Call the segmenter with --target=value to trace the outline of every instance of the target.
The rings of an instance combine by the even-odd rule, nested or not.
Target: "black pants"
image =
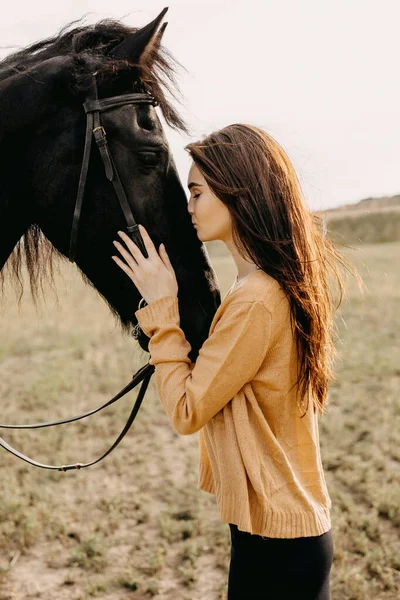
[[[330,570],[332,565],[334,548],[331,530],[319,536],[288,539],[263,537],[238,530],[237,526],[230,524],[231,538],[231,555],[228,585],[228,600],[330,600],[329,584]]]

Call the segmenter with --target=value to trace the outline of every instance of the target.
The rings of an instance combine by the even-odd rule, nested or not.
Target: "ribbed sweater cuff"
[[[159,326],[160,326],[172,323],[179,325],[180,323],[179,305],[177,296],[165,296],[149,303],[147,306],[135,312],[136,317],[139,325],[145,334],[151,337],[153,330]]]

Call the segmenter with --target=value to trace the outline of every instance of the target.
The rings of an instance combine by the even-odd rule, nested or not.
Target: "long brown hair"
[[[211,134],[199,141],[185,146],[212,191],[229,210],[232,223],[232,238],[241,256],[252,261],[278,282],[289,300],[292,326],[295,332],[299,356],[298,392],[301,400],[307,399],[306,414],[310,393],[318,410],[323,414],[328,400],[328,383],[335,379],[332,368],[335,349],[333,341],[334,313],[344,298],[344,279],[341,267],[358,277],[354,268],[349,265],[335,243],[325,235],[321,218],[306,207],[299,181],[291,161],[281,146],[265,131],[254,126],[245,124],[233,124]],[[334,290],[329,287],[336,282],[337,302]]]

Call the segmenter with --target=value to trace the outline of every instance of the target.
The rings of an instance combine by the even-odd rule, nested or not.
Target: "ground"
[[[63,473],[42,471],[21,463],[3,450],[0,454],[0,600],[23,600],[33,598],[65,600],[103,599],[218,600],[225,599],[229,551],[229,528],[220,522],[214,497],[197,489],[197,436],[179,436],[171,427],[157,397],[153,378],[134,426],[120,446],[102,463],[86,471]],[[323,462],[332,503],[332,518],[335,553],[330,589],[334,600],[395,600],[399,595],[400,459],[399,428],[400,414],[400,270],[398,264],[399,242],[364,246],[352,254],[368,287],[363,298],[355,284],[350,284],[348,298],[337,315],[337,382],[332,385],[328,414],[320,420],[320,439]],[[135,347],[134,339],[123,335],[100,298],[82,282],[73,268],[66,264],[57,280],[59,302],[46,290],[47,303],[38,315],[29,296],[25,293],[19,313],[12,291],[7,292],[0,314],[0,389],[2,422],[36,421],[74,414],[92,408],[115,394],[146,361],[146,355]],[[86,461],[100,454],[122,428],[136,391],[102,414],[60,428],[30,432],[2,433],[3,437],[34,458],[52,462]],[[220,247],[211,256],[223,294],[234,280],[235,266]]]

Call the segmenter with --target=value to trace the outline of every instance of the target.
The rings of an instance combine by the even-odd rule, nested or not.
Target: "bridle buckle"
[[[97,140],[97,137],[104,138],[106,137],[106,132],[103,126],[98,126],[93,129],[93,134]],[[100,136],[99,134],[100,132]]]

